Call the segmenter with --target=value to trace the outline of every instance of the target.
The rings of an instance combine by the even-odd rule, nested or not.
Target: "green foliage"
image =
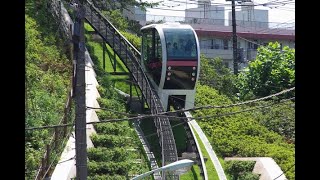
[[[124,136],[110,135],[99,135],[93,134],[91,137],[92,140],[94,145],[97,147],[109,147],[107,148],[120,147],[125,146],[132,145],[132,143],[131,139],[123,137]]]
[[[108,18],[117,29],[121,31],[125,31],[128,27],[128,22],[122,15],[121,11],[118,9],[114,10],[104,11],[102,11],[102,14],[107,17],[108,17]]]
[[[190,179],[194,180],[198,180],[202,179],[200,175],[200,169],[198,165],[192,165],[191,169],[187,172],[181,175],[180,178],[182,180],[190,180]],[[208,177],[210,177],[209,175],[208,173]]]
[[[89,176],[88,179],[128,179],[129,175],[140,174],[149,171],[148,165],[146,162],[146,157],[141,144],[136,133],[132,128],[131,123],[127,121],[123,121],[119,122],[113,122],[97,124],[94,125],[97,134],[90,136],[95,147],[88,150],[88,156],[90,165],[88,167]],[[107,44],[106,65],[106,70],[103,69],[102,56],[102,49],[101,44],[91,41],[88,35],[88,50],[95,64],[95,68],[98,69],[97,74],[97,80],[99,84],[98,90],[101,97],[97,99],[102,110],[96,110],[99,120],[118,119],[126,118],[127,116],[119,112],[127,113],[126,102],[123,97],[120,96],[118,92],[114,90],[115,86],[113,82],[114,78],[110,74],[101,72],[108,71],[112,71],[110,62],[110,58],[113,58],[113,51]],[[127,72],[127,71],[119,58],[117,56],[117,72]]]
[[[203,55],[201,55],[201,64],[199,80],[200,80],[200,84],[205,85],[211,86],[217,90],[218,90],[220,94],[224,94],[233,99],[235,96],[236,89],[235,84],[236,77],[232,73],[229,68],[225,67],[221,58],[208,59]]]
[[[245,99],[244,100],[256,97],[262,97],[282,91],[282,90],[290,88],[295,86],[295,50],[290,48],[286,46],[280,51],[280,44],[276,42],[274,43],[271,42],[267,47],[259,47],[256,59],[249,64],[247,71],[239,73],[238,77],[237,86],[239,90],[241,99]],[[284,97],[292,97],[292,93],[287,93]]]
[[[95,130],[100,133],[105,134],[120,135],[124,135],[128,134],[128,125],[119,123],[120,122],[116,122],[114,123],[110,123],[96,124],[95,126]]]
[[[121,31],[122,35],[136,48],[140,53],[141,50],[141,37],[138,37],[138,36],[125,31]]]
[[[125,180],[127,179],[126,176],[116,175],[91,175],[93,176],[88,176],[88,180]]]
[[[130,154],[131,153],[124,148],[122,147],[116,147],[111,149],[109,148],[103,147],[99,147],[97,148],[89,148],[88,151],[88,157],[90,160],[97,161],[103,161],[107,162],[112,161],[116,161],[118,162],[125,161]]]
[[[225,169],[226,173],[230,174],[232,176],[233,180],[237,180],[239,179],[243,180],[244,176],[245,178],[252,177],[256,177],[248,174],[253,174],[248,172],[252,172],[253,169],[256,162],[254,161],[241,161],[233,160],[229,161],[226,161],[225,165]],[[259,179],[259,175],[258,178],[257,180]],[[245,175],[243,174],[246,173]],[[255,179],[250,179],[253,180]]]
[[[103,77],[107,74],[109,74],[105,72],[115,72],[113,71],[120,72],[128,72],[127,68],[125,66],[118,56],[116,55],[114,56],[114,52],[111,47],[107,44],[105,44],[106,48],[105,65],[105,69],[103,69],[103,48],[102,43],[100,43],[92,41],[91,35],[89,35],[86,31],[87,35],[86,33],[87,41],[86,39],[88,52],[89,52],[93,62],[95,65],[97,75],[99,81],[99,78]],[[116,70],[113,69],[113,66],[114,58],[116,59]],[[86,26],[88,32],[89,29],[88,26]]]
[[[207,171],[208,177],[214,179],[219,179],[219,178],[214,166],[208,153],[199,136],[195,130],[194,128],[192,129],[194,130],[198,143],[199,141],[199,144],[202,154],[204,158],[208,158],[207,159],[205,163]]]
[[[98,87],[99,92],[101,96],[108,98],[113,98],[118,96],[115,96],[115,92],[116,93],[113,89],[109,88],[103,88],[106,87],[112,87],[112,83],[110,79],[110,76],[105,75],[107,76],[102,76],[100,79],[98,76],[97,80],[101,86]]]
[[[260,176],[259,174],[255,174],[250,172],[245,172],[239,176],[239,180],[259,180]]]
[[[129,31],[139,36],[143,35],[142,34],[141,31],[142,25],[140,25],[139,21],[133,20],[129,20],[129,25],[130,29],[127,31]]]
[[[125,112],[125,107],[123,106],[121,106],[121,102],[120,102],[116,99],[108,99],[110,100],[99,98],[98,101],[99,103],[104,105],[105,107],[112,108],[114,112],[115,111],[120,112]],[[124,115],[117,113],[115,113],[111,111],[98,111],[97,113],[100,119],[101,117],[102,121],[104,119],[111,119],[120,118],[124,118]]]
[[[253,110],[248,112],[236,114],[229,116],[225,116],[210,118],[205,118],[197,121],[207,136],[217,154],[224,157],[235,156],[240,156],[247,157],[254,156],[269,157],[273,158],[280,167],[284,170],[294,163],[294,144],[289,144],[285,142],[283,137],[275,132],[269,130],[257,121],[252,114]],[[231,104],[232,103],[230,99],[224,95],[219,95],[218,91],[208,86],[202,85],[198,85],[196,94],[195,103],[195,107],[210,105],[215,105],[215,106]],[[234,112],[242,110],[241,107],[235,106],[237,107],[225,108],[213,108],[195,112],[193,117],[210,116]],[[292,169],[285,173],[288,179],[294,179],[294,172]],[[248,109],[246,105],[243,109]]]
[[[26,94],[25,99],[25,127],[31,127],[44,126],[49,125],[58,124],[64,112],[64,105],[67,99],[67,95],[70,88],[70,81],[72,68],[71,63],[66,56],[63,44],[63,40],[58,33],[58,27],[53,18],[48,12],[46,5],[47,0],[41,1],[34,1],[28,0],[25,5],[26,9],[25,13],[25,64],[26,68],[25,87]],[[26,179],[34,179],[42,157],[43,157],[46,145],[52,137],[53,130],[47,130],[25,131],[25,159]],[[51,156],[56,156],[52,152]]]
[[[91,176],[96,174],[100,175],[104,174],[115,175],[120,175],[124,176],[128,175],[131,163],[129,162],[101,162],[89,161],[88,164],[88,175]]]
[[[175,141],[176,141],[176,147],[178,155],[179,156],[181,156],[182,153],[186,151],[187,145],[187,136],[185,130],[183,126],[177,126],[172,129]],[[171,121],[171,126],[177,125],[178,124],[182,122],[177,121]]]
[[[293,101],[288,101],[283,103],[282,103],[272,107],[273,108],[268,108],[252,113],[253,117],[261,124],[266,127],[270,130],[276,132],[286,138],[287,143],[295,143],[295,102]],[[267,103],[259,103],[259,105],[264,105]]]
[[[102,0],[96,0],[92,2],[94,3],[94,5],[100,9],[105,10],[110,10],[120,9],[121,13],[123,10],[123,9],[127,9],[131,6],[135,7],[134,6],[138,7],[142,10],[146,11],[146,8],[149,7],[154,7],[160,4],[158,3],[160,2],[153,3],[155,2],[144,2],[140,0],[139,1],[135,0],[126,0],[116,1],[106,0],[108,1]]]

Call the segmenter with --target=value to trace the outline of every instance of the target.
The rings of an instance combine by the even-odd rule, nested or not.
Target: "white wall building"
[[[143,26],[147,24],[147,23],[154,22],[162,21],[165,22],[184,22],[186,18],[178,16],[159,15],[153,15],[149,13],[151,12],[141,10],[140,8],[136,7],[132,7],[128,9],[130,10],[129,11],[125,9],[124,8],[123,15],[129,20],[134,20],[139,21],[139,24]]]
[[[215,6],[211,5],[211,1],[210,0],[206,1],[207,0],[201,0],[203,1],[198,1],[198,7],[194,8],[190,8],[185,10],[185,19],[186,23],[193,24],[215,24],[224,25],[225,23],[225,8],[222,6]]]
[[[125,17],[129,20],[134,20],[139,21],[139,24],[144,25],[146,22],[147,16],[146,11],[144,11],[137,7],[131,7],[127,9],[130,9],[128,10],[124,9],[123,13],[124,17]]]
[[[268,10],[256,9],[254,9],[254,5],[253,2],[244,2],[242,3],[241,4],[241,10],[235,12],[236,16],[236,23],[238,26],[247,27],[267,28],[268,28]],[[228,14],[228,25],[231,26],[232,24],[232,14],[231,10]]]

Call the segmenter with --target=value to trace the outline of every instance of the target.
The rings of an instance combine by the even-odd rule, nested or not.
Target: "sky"
[[[290,23],[294,23],[295,21],[295,0],[253,0],[254,4],[259,4],[268,3],[267,7],[260,6],[256,6],[255,9],[262,9],[269,10],[269,22],[282,23],[286,22]],[[187,8],[193,8],[198,6],[196,4],[197,0],[145,0],[143,1],[152,2],[158,2],[163,1],[160,6],[156,8],[159,8],[164,9],[168,9],[183,10]],[[183,16],[184,16],[184,11],[174,11],[155,9],[149,9],[148,7],[148,14],[157,15]],[[217,4],[221,5],[225,4],[225,9],[230,9],[230,10],[226,10],[225,18],[226,17],[227,18],[228,17],[227,13],[231,11],[231,6],[231,1],[219,0],[211,0],[211,4]],[[279,5],[280,2],[284,3],[283,7]]]

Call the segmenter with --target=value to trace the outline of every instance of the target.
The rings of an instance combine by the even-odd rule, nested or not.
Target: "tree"
[[[295,102],[291,101],[286,101],[288,102],[283,102],[276,105],[272,106],[272,108],[262,109],[260,111],[256,111],[252,113],[251,113],[254,118],[255,119],[261,124],[270,130],[275,132],[285,137],[287,143],[295,143]],[[268,104],[270,103],[265,102],[261,102],[256,105],[259,105],[263,106]]]
[[[244,179],[258,180],[259,179],[259,175],[256,175],[252,174],[252,171],[256,162],[254,161],[246,161],[235,160],[231,161],[226,161],[225,168],[226,172],[231,175],[233,180]]]
[[[123,17],[122,13],[124,9],[128,10],[128,11],[132,12],[132,9],[129,7],[139,7],[142,11],[146,11],[146,8],[156,6],[160,3],[152,3],[144,2],[133,0],[123,0],[119,1],[111,0],[94,0],[92,1],[94,5],[94,6],[98,8],[103,14],[105,16],[111,21],[116,28],[120,30],[125,31],[128,29],[129,20]],[[138,35],[139,32],[141,27],[136,23],[133,21],[131,21],[131,24],[135,24],[135,30]],[[131,26],[129,30],[133,30]]]
[[[235,82],[234,82],[236,77],[232,73],[229,68],[225,67],[221,58],[208,59],[203,55],[201,55],[201,59],[200,78],[200,84],[205,85],[211,86],[212,87],[219,91],[220,94],[224,94],[233,99],[235,97],[234,95],[236,91]]]
[[[244,100],[249,99],[253,97],[262,97],[270,95],[295,86],[295,50],[286,46],[281,50],[279,42],[270,42],[267,47],[259,46],[256,59],[250,63],[246,70],[238,75],[237,87],[238,87],[240,94],[240,98]],[[288,93],[283,96],[291,97],[293,93]]]
[[[121,13],[120,10],[109,10],[107,11],[102,11],[103,13],[103,15],[107,16],[109,19],[117,29],[121,31],[125,31],[128,27],[128,23],[127,19],[124,18]]]

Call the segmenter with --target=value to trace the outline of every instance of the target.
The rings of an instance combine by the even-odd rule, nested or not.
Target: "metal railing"
[[[107,44],[112,47],[114,52],[118,55],[131,74],[133,79],[138,86],[141,92],[143,99],[149,107],[152,114],[160,113],[164,111],[161,103],[160,99],[149,83],[149,82],[140,64],[140,59],[141,55],[139,51],[117,30],[109,20],[105,18],[97,8],[90,2],[86,1],[86,3],[84,4],[86,11],[85,19],[92,27],[102,38]],[[159,138],[162,155],[162,164],[164,165],[169,164],[178,160],[176,146],[174,138],[169,119],[165,117],[157,117],[153,119],[157,129],[157,133]],[[180,176],[174,175],[162,174],[171,179],[178,179]]]

